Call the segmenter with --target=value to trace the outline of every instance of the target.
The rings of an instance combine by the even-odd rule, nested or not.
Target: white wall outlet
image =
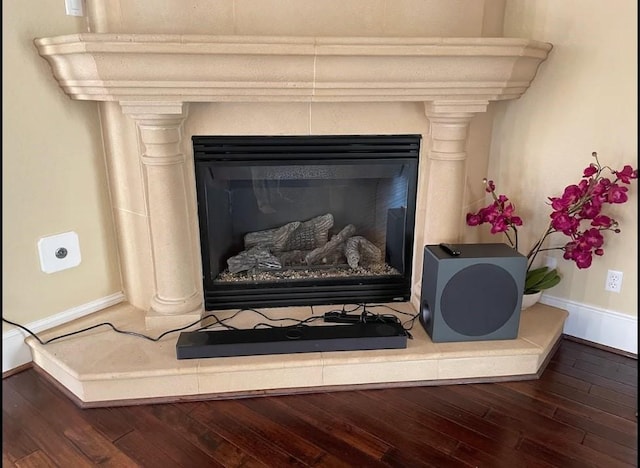
[[[65,0],[65,9],[66,15],[71,16],[84,16],[84,0]]]
[[[38,242],[38,248],[40,260],[41,270],[46,273],[53,273],[74,267],[79,265],[81,261],[81,255],[78,235],[75,232],[71,231],[65,233],[41,238]]]
[[[551,256],[545,256],[544,258],[545,264],[543,265],[547,267],[551,270],[556,269],[557,267],[557,260],[555,257]]]
[[[619,271],[608,270],[607,278],[605,286],[605,290],[619,293],[621,290],[622,281],[623,277],[623,273]]]

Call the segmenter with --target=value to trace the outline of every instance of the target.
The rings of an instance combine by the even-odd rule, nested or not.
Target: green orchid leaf
[[[529,271],[526,277],[525,284],[525,289],[531,289],[539,282],[544,278],[547,273],[548,267],[541,268]]]
[[[561,279],[556,269],[550,270],[546,267],[542,267],[531,271],[528,273],[525,284],[525,293],[532,293],[551,288],[559,283]]]
[[[529,275],[537,274],[539,272],[545,272],[549,269],[547,268],[549,267],[546,266],[542,267],[535,269],[529,271],[528,274]]]
[[[544,276],[543,281],[548,281],[546,280],[552,279],[558,277],[559,279],[559,273],[558,275],[557,270],[553,269],[555,270],[551,270]]]
[[[542,290],[549,289],[560,283],[561,278],[557,274],[555,275],[545,279],[536,285],[536,289]]]

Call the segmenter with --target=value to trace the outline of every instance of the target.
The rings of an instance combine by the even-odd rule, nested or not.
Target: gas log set
[[[357,235],[356,228],[353,224],[348,224],[335,234],[329,235],[334,225],[334,216],[329,213],[304,221],[296,221],[288,223],[278,228],[248,233],[244,236],[244,250],[227,260],[228,270],[221,275],[221,280],[231,280],[233,275],[243,272],[252,275],[262,271],[277,271],[285,269],[300,273],[318,268],[333,267],[339,269],[349,268],[360,273],[361,267],[379,270],[385,266],[381,249],[362,236]]]

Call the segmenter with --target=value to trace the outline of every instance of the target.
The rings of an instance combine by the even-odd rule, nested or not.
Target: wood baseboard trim
[[[563,334],[563,338],[598,349],[622,356],[638,360],[638,355],[627,351],[611,347],[580,338],[569,335]]]
[[[11,369],[7,371],[2,373],[2,379],[4,379],[11,376],[19,373],[29,369],[33,366],[32,362],[29,362],[24,364],[17,367]]]

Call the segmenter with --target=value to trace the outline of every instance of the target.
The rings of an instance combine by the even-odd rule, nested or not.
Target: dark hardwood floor
[[[278,467],[293,466],[366,467],[385,466],[418,467],[480,466],[491,467],[637,467],[637,360],[563,338],[559,348],[539,380],[500,383],[382,389],[197,402],[90,409],[80,409],[31,368],[3,379],[3,466],[58,466],[63,467],[104,466],[187,467]]]

